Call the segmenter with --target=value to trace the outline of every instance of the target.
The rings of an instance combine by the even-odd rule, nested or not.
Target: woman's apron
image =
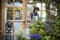
[[[37,21],[38,19],[38,14],[36,17],[33,12],[33,18],[31,19]]]

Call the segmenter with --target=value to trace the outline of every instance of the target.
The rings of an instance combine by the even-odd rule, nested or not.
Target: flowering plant
[[[42,38],[42,36],[41,36],[37,33],[33,34],[32,33],[30,37],[31,39],[29,40],[41,40]]]

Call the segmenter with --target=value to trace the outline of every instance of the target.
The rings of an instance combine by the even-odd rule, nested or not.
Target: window
[[[5,40],[12,40],[12,36],[8,35],[10,36],[6,35],[5,36]]]
[[[7,20],[12,20],[13,18],[13,9],[12,8],[8,8],[7,11],[7,18],[6,16]]]
[[[4,7],[4,25],[5,23],[4,32],[4,38],[5,36],[4,40],[12,40],[16,37],[13,37],[13,36],[16,32],[17,31],[20,29],[22,29],[22,24],[23,22],[22,17],[22,13],[23,1],[21,0],[5,0]]]
[[[14,13],[14,20],[22,20],[22,15],[20,11],[21,10],[15,10]]]
[[[12,34],[12,31],[13,23],[9,21],[8,20],[5,24],[5,34]]]
[[[44,3],[36,3],[36,7],[39,7],[40,11],[38,12],[39,16],[42,20],[43,21],[45,22],[46,18],[46,9],[45,8],[46,4]]]

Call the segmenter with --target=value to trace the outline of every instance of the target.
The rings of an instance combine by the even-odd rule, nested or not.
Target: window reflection
[[[47,10],[45,8],[46,4],[44,3],[42,3],[42,10]]]
[[[36,7],[39,7],[40,10],[42,10],[41,5],[41,3],[36,3]]]
[[[5,3],[8,4],[13,3],[13,0],[5,0]]]
[[[14,13],[14,20],[21,20],[22,19],[22,15],[20,11],[21,10],[15,10]]]
[[[42,18],[46,18],[46,11],[42,11]]]
[[[16,32],[22,29],[22,22],[14,22],[14,34],[18,33]],[[14,40],[17,40],[17,38],[18,37],[14,36]]]
[[[5,34],[12,34],[12,24],[13,26],[12,22],[9,21],[5,23]]]
[[[12,40],[12,36],[10,35],[5,35],[5,40]]]
[[[7,13],[7,20],[12,20],[13,18],[13,12],[12,8],[8,8]]]
[[[5,5],[4,8],[5,10],[4,10],[4,13],[5,15],[4,15],[4,20],[5,20],[4,35],[5,36],[5,40],[12,40],[13,37],[12,37],[13,33],[15,34],[16,31],[18,31],[18,29],[22,29],[21,27],[22,27],[22,22],[19,21],[22,20],[22,7],[23,7],[23,0],[5,0],[4,6]],[[15,31],[13,32],[13,31]],[[13,21],[13,22],[12,22]],[[14,27],[14,28],[13,27]],[[14,30],[13,30],[14,29]],[[6,35],[7,35],[7,36]],[[16,37],[15,38],[16,38]]]
[[[38,12],[39,16],[42,20],[44,22],[46,19],[46,7],[45,9],[46,4],[44,3],[36,3],[36,7],[39,7],[40,11]]]
[[[17,31],[22,29],[22,22],[14,22],[14,33],[18,32]]]
[[[23,0],[15,0],[15,2],[18,2],[23,3]]]

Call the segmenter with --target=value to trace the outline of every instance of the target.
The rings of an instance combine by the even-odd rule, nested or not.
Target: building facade
[[[35,6],[38,7],[39,7],[40,11],[37,13],[39,13],[39,17],[44,21],[46,20],[46,11],[45,7],[46,5],[43,1],[43,0],[42,1],[38,1],[36,0],[36,3],[33,2],[32,4],[32,0],[0,0],[0,40],[16,40],[14,34],[19,30],[27,31],[25,30],[29,27],[31,20],[30,14],[33,10]],[[51,5],[51,7],[52,7],[52,6]]]

